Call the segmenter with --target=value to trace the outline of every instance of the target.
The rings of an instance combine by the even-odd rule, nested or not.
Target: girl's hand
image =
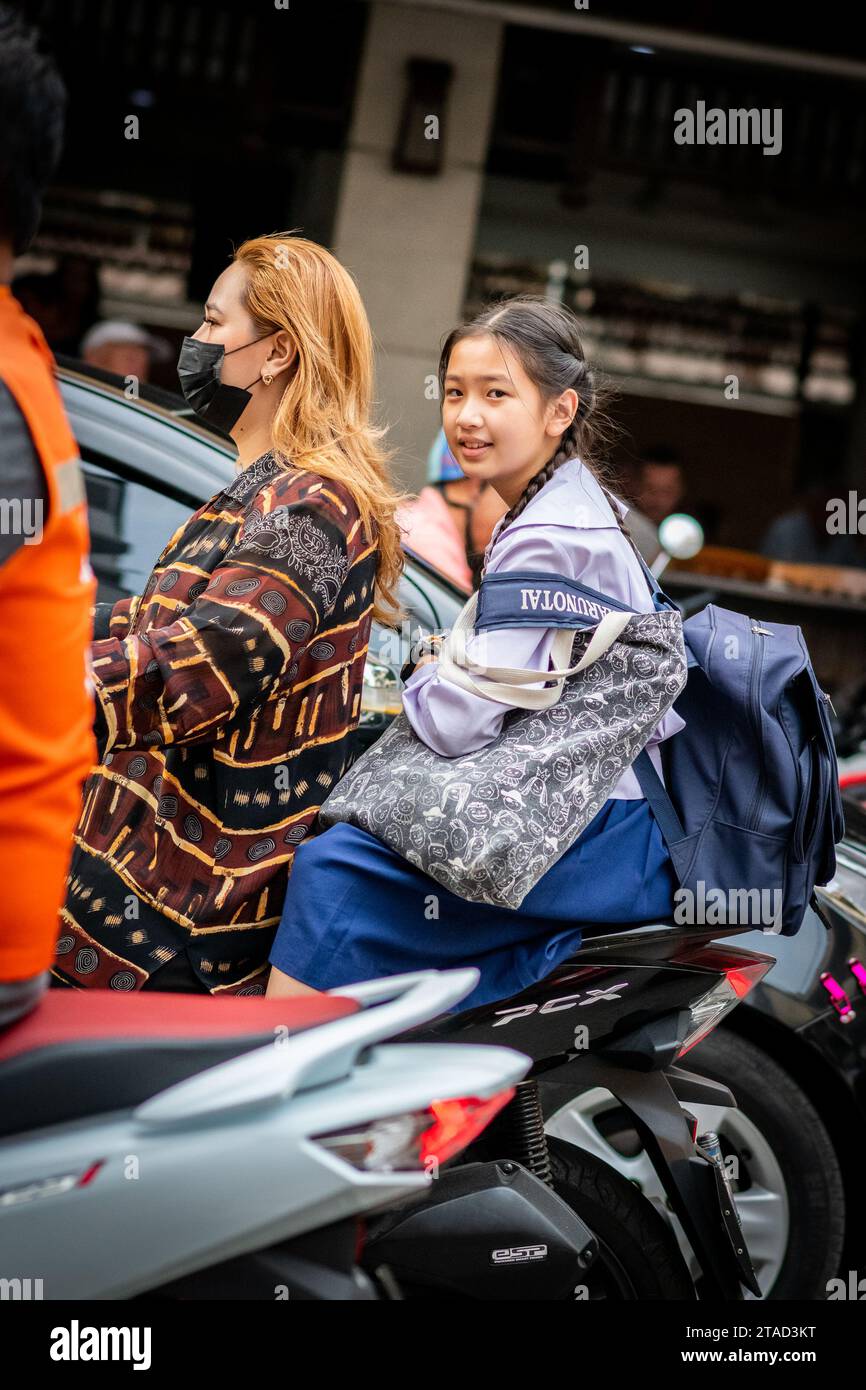
[[[416,669],[425,664],[437,661],[438,657],[434,654],[426,653],[420,657],[416,664],[415,670]]]

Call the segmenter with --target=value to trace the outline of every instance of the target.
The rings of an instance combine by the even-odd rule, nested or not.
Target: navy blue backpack
[[[666,789],[645,749],[632,764],[640,785],[660,825],[681,888],[689,891],[676,897],[697,907],[700,922],[743,921],[791,936],[799,930],[808,903],[822,916],[813,889],[832,880],[836,865],[835,847],[845,832],[835,747],[827,709],[829,698],[818,684],[800,627],[758,621],[710,603],[682,623],[688,668],[687,683],[673,707],[687,727],[659,745]],[[772,905],[773,917],[726,917],[720,904],[759,903]],[[671,603],[639,555],[656,602]]]

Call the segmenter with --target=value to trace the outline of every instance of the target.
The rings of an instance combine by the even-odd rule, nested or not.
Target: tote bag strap
[[[597,625],[585,653],[575,666],[566,666],[577,629],[561,627],[554,638],[552,652],[554,667],[546,672],[529,668],[489,666],[467,657],[466,642],[473,632],[478,596],[474,593],[461,610],[449,635],[440,648],[439,673],[449,681],[488,699],[527,709],[545,709],[557,703],[566,680],[586,669],[601,657],[617,639],[634,614],[630,612],[612,612],[605,615]],[[555,682],[549,689],[529,690],[522,687],[544,682]]]

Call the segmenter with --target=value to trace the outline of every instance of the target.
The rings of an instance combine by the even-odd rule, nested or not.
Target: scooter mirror
[[[684,513],[672,513],[662,520],[658,528],[659,543],[669,555],[678,559],[690,559],[702,549],[704,544],[704,532],[699,522],[693,517]]]

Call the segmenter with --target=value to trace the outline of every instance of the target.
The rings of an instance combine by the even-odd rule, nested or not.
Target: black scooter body
[[[401,1291],[408,1295],[417,1290],[480,1300],[563,1300],[572,1296],[582,1274],[590,1269],[598,1253],[598,1242],[578,1215],[543,1182],[516,1162],[502,1161],[463,1165],[440,1173],[428,1198],[388,1213],[378,1222],[365,1247],[364,1262],[368,1270],[383,1266],[397,1276]]]
[[[404,1036],[404,1041],[436,1039],[478,1043],[506,1043],[530,1055],[545,1120],[577,1095],[597,1086],[608,1089],[628,1112],[691,1245],[702,1274],[701,1297],[710,1300],[741,1300],[744,1288],[761,1297],[731,1197],[718,1165],[695,1144],[695,1125],[684,1108],[690,1100],[735,1108],[737,1102],[728,1088],[673,1064],[692,1023],[689,1006],[729,970],[773,959],[718,942],[719,929],[703,929],[657,920],[613,930],[607,923],[585,930],[582,951],[541,981],[513,998],[446,1016]],[[491,1139],[496,1129],[480,1139],[479,1155],[488,1156]],[[725,937],[740,934],[725,927]]]

